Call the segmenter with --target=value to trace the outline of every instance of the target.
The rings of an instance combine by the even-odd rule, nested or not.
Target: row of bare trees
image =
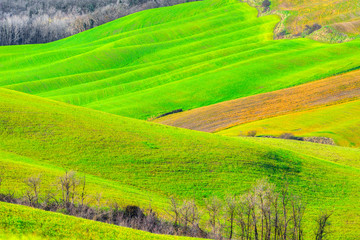
[[[261,180],[249,191],[239,196],[227,196],[224,201],[215,196],[206,200],[206,217],[200,215],[197,205],[192,201],[185,201],[181,204],[173,198],[171,198],[171,214],[174,224],[181,225],[186,227],[190,226],[193,230],[198,228],[201,219],[207,218],[208,228],[211,232],[207,235],[214,239],[269,240],[296,240],[309,239],[324,240],[329,233],[329,217],[332,215],[326,212],[319,215],[316,219],[316,228],[314,234],[304,233],[304,216],[306,208],[306,204],[298,197],[289,193],[287,185],[283,186],[279,192],[276,191],[275,185],[271,184],[264,180]]]
[[[100,1],[94,0],[56,0],[52,1],[48,0],[6,0],[0,2],[0,45],[11,45],[26,44],[45,43],[61,39],[92,28],[124,16],[147,9],[173,5],[190,1],[192,0],[104,0]]]
[[[153,209],[150,202],[149,207],[142,209],[140,207],[131,205],[122,206],[115,201],[104,200],[100,193],[92,197],[88,192],[86,178],[83,176],[79,176],[75,171],[67,171],[64,175],[57,178],[58,179],[49,186],[56,186],[52,189],[44,188],[43,180],[41,176],[31,177],[24,181],[25,191],[19,194],[14,191],[1,191],[1,186],[4,180],[0,171],[0,201],[28,206],[48,211],[59,212],[65,214],[92,220],[128,227],[159,234],[178,235],[207,238],[208,234],[199,228],[193,229],[190,225],[174,224],[173,222],[162,219],[159,216]],[[193,206],[197,208],[195,204]]]
[[[101,195],[97,195],[91,199],[87,191],[86,178],[78,176],[74,171],[70,171],[59,177],[55,185],[57,185],[56,191],[50,191],[42,188],[42,177],[31,177],[25,180],[26,190],[21,198],[15,197],[15,192],[0,193],[0,201],[25,205],[49,211],[54,211],[80,217],[138,229],[155,233],[190,236],[195,237],[218,239],[265,240],[297,240],[308,239],[325,240],[330,233],[329,228],[329,219],[331,214],[327,212],[322,213],[315,219],[316,227],[313,233],[304,233],[304,220],[306,205],[300,198],[290,193],[286,184],[277,192],[276,187],[265,180],[259,180],[254,187],[244,194],[237,196],[229,195],[223,200],[215,196],[205,199],[205,208],[198,205],[192,200],[179,201],[171,196],[170,201],[170,207],[168,211],[171,221],[162,220],[150,205],[146,210],[135,206],[120,207],[116,202],[108,202],[103,206]],[[3,180],[0,174],[0,189]]]

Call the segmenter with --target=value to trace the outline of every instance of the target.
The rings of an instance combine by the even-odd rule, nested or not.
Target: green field
[[[268,129],[273,133],[292,132],[302,135],[333,137],[339,145],[358,147],[359,101],[263,120],[243,125],[215,134],[194,131],[157,124],[145,120],[176,109],[191,109],[229,100],[290,87],[360,68],[360,40],[339,44],[324,44],[309,39],[273,40],[274,28],[280,19],[277,15],[258,18],[256,9],[236,0],[206,0],[136,13],[66,39],[47,44],[0,47],[0,172],[4,179],[0,191],[15,190],[18,197],[25,192],[25,179],[42,174],[42,194],[57,188],[53,185],[66,170],[74,170],[88,180],[89,205],[96,205],[95,196],[102,195],[101,205],[116,202],[123,206],[131,204],[146,208],[150,205],[164,218],[168,219],[169,197],[174,196],[180,199],[194,199],[203,209],[205,200],[215,195],[223,199],[228,194],[241,195],[260,179],[266,178],[278,187],[289,181],[290,192],[300,196],[308,203],[305,223],[306,239],[310,239],[314,226],[314,218],[323,208],[332,211],[332,239],[360,239],[360,149],[272,139],[235,137],[240,131],[257,130],[259,134]],[[38,238],[69,238],[73,236],[84,239],[183,239],[157,235],[4,203],[0,203],[0,238],[28,236]]]
[[[324,44],[307,39],[285,40],[273,41],[273,30],[280,18],[274,15],[257,18],[257,11],[246,4],[235,0],[206,0],[136,13],[66,39],[42,45],[0,47],[0,86],[7,88],[90,108],[135,118],[144,119],[177,109],[191,109],[228,100],[284,88],[319,79],[360,66],[360,40],[338,45]]]
[[[68,216],[58,213],[48,212],[28,207],[10,204],[0,202],[0,239],[7,240],[29,240],[52,239],[74,239],[95,240],[99,239],[106,240],[114,239],[125,240],[151,239],[168,240],[190,240],[195,238],[160,235],[150,233],[123,227],[120,227],[104,223]]]
[[[151,198],[151,204],[160,212],[164,213],[167,207],[166,197],[172,195],[185,199],[195,199],[201,206],[205,198],[214,195],[222,197],[229,193],[240,194],[252,186],[257,179],[265,177],[279,186],[283,183],[285,177],[290,183],[292,192],[301,196],[309,203],[307,219],[311,220],[323,208],[334,209],[333,227],[336,231],[334,239],[359,238],[358,226],[360,209],[357,205],[359,197],[360,177],[359,165],[360,159],[360,150],[356,149],[324,146],[315,144],[297,142],[287,146],[276,142],[265,143],[261,140],[244,138],[234,138],[170,127],[73,106],[3,89],[0,92],[0,137],[1,165],[8,169],[2,189],[24,189],[22,180],[42,172],[46,180],[44,184],[49,183],[62,174],[64,168],[77,170],[81,174],[86,174],[91,184],[91,195],[102,192],[104,201],[114,199],[119,202],[134,203],[146,208]],[[302,148],[311,149],[306,146],[313,146],[315,150],[303,153]],[[310,231],[312,226],[309,222],[306,228]]]
[[[230,136],[246,135],[247,131],[257,131],[257,135],[271,135],[278,136],[284,133],[292,133],[297,136],[308,137],[306,136],[328,137],[334,139],[338,145],[352,147],[360,147],[359,131],[360,121],[360,101],[350,102],[316,109],[302,112],[293,113],[282,116],[261,120],[244,124],[218,132],[220,134]]]

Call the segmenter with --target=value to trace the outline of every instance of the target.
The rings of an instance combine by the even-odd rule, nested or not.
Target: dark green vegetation
[[[145,119],[181,108],[185,110],[237,98],[279,89],[323,78],[359,66],[360,42],[356,41],[339,45],[322,44],[308,39],[285,40],[277,41],[273,40],[273,30],[280,18],[274,15],[257,18],[257,10],[235,0],[207,0],[202,2],[187,3],[167,8],[152,9],[128,16],[61,41],[43,45],[19,46],[4,47],[0,49],[0,86],[65,102],[130,117]]]

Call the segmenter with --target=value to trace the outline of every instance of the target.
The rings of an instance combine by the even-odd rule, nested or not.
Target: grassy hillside
[[[237,136],[240,134],[246,134],[247,131],[256,130],[258,135],[273,135],[277,136],[283,133],[292,133],[297,136],[310,136],[329,137],[335,140],[336,144],[343,146],[356,147],[360,146],[359,132],[360,120],[360,101],[354,101],[352,102],[301,112],[281,116],[262,120],[244,124],[218,132],[218,133],[230,136]]]
[[[153,121],[168,125],[196,130],[210,132],[220,131],[230,127],[271,117],[283,115],[299,111],[309,110],[309,109],[322,107],[356,99],[360,97],[360,70],[347,73],[317,81],[290,88],[275,91],[224,102],[162,117]],[[327,128],[338,123],[335,122],[328,122]],[[338,134],[346,138],[346,132],[338,132]],[[358,117],[355,113],[353,118]],[[282,128],[280,123],[279,128]]]
[[[123,227],[77,218],[58,213],[48,212],[28,207],[0,202],[0,215],[2,216],[0,219],[0,239],[8,240],[9,239],[21,239],[25,240],[30,239],[38,240],[43,239],[81,239],[88,240],[103,239],[136,240],[141,239],[180,240],[193,239],[195,238],[180,237],[176,236],[158,235]]]
[[[267,16],[258,18],[256,9],[236,0],[206,0],[164,8],[149,10],[131,15],[66,39],[48,44],[40,45],[0,47],[0,86],[73,104],[130,117],[145,119],[178,109],[192,109],[224,101],[285,88],[315,80],[360,66],[360,40],[338,45],[328,45],[305,39],[273,41],[273,29],[279,21],[278,16]]]
[[[10,152],[0,151],[0,173],[3,179],[0,190],[4,192],[16,190],[16,197],[21,197],[28,187],[23,182],[30,177],[34,177],[41,176],[41,184],[43,185],[42,194],[45,195],[50,190],[59,193],[59,177],[64,175],[66,170],[70,170],[67,168],[63,168],[63,163],[53,164],[45,163],[42,161],[35,160],[30,157],[21,156]],[[81,172],[78,172],[78,177],[82,178],[84,175],[86,178],[87,197],[86,202],[92,205],[95,204],[95,200],[100,193],[101,197],[101,205],[107,206],[109,203],[114,203],[116,202],[122,206],[131,205],[139,205],[145,208],[152,202],[153,208],[157,210],[160,214],[164,213],[164,209],[167,209],[168,205],[168,200],[166,196],[135,186],[123,184],[120,184],[116,181],[114,181]]]
[[[170,127],[122,117],[57,102],[1,89],[0,94],[0,151],[7,152],[2,154],[0,165],[12,170],[8,172],[19,180],[16,186],[14,177],[6,186],[21,189],[21,180],[28,177],[33,167],[35,174],[46,169],[49,180],[59,173],[62,168],[73,169],[90,177],[94,192],[99,188],[105,186],[104,197],[109,198],[113,197],[120,200],[127,197],[126,193],[134,191],[132,195],[135,199],[140,188],[139,205],[146,207],[149,203],[142,199],[145,194],[152,200],[152,204],[158,209],[165,209],[165,196],[174,195],[180,198],[193,198],[203,205],[203,199],[215,194],[222,197],[228,193],[241,193],[250,187],[259,178],[268,177],[271,182],[281,185],[286,177],[290,183],[291,191],[302,196],[309,203],[307,219],[311,219],[322,208],[334,209],[333,225],[336,232],[335,239],[359,237],[356,223],[359,219],[360,208],[356,205],[359,197],[360,172],[357,167],[360,160],[360,149],[330,148],[326,146],[316,145],[316,151],[303,154],[301,149],[304,143],[297,142],[290,146],[266,144],[245,138],[234,138]],[[306,228],[310,231],[312,226],[309,222]]]

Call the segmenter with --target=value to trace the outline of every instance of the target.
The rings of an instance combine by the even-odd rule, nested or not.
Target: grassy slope
[[[165,208],[162,196],[174,195],[183,198],[194,198],[199,201],[213,194],[223,196],[227,193],[241,193],[252,185],[259,178],[268,177],[270,181],[280,185],[284,176],[289,179],[292,191],[303,196],[309,203],[309,219],[323,207],[335,209],[334,226],[337,231],[335,238],[348,237],[360,237],[356,224],[359,220],[360,209],[356,204],[359,198],[360,172],[357,166],[360,161],[360,150],[356,149],[338,148],[316,145],[316,151],[303,154],[300,150],[304,143],[296,143],[292,146],[275,146],[240,138],[232,138],[160,125],[122,117],[43,99],[7,90],[0,89],[0,151],[9,153],[2,153],[3,159],[0,163],[8,168],[15,162],[18,166],[14,165],[13,170],[19,180],[28,177],[30,167],[25,164],[46,166],[55,173],[48,173],[50,179],[62,168],[70,168],[92,176],[92,186],[100,188],[108,183],[114,187],[113,191],[107,190],[105,197],[110,198],[122,193],[123,189],[130,189],[145,191],[140,196],[139,205],[146,207],[148,203],[141,199],[145,193],[153,200],[152,204],[158,209]],[[337,163],[332,163],[335,154]],[[125,194],[117,199],[126,198]]]
[[[48,212],[28,207],[10,204],[0,202],[0,239],[16,239],[17,235],[21,239],[78,239],[91,240],[101,239],[105,240],[109,239],[130,240],[146,239],[173,240],[179,240],[194,239],[194,238],[160,235],[153,234],[141,231],[93,221],[68,216],[58,213]],[[22,235],[28,236],[23,238]]]
[[[337,144],[342,145],[340,146],[360,147],[359,131],[360,123],[360,101],[352,101],[354,102],[345,103],[327,107],[302,112],[294,113],[282,116],[266,119],[244,124],[218,132],[221,134],[231,136],[238,136],[241,132],[245,133],[251,130],[256,130],[259,135],[279,135],[285,132],[290,132],[297,136],[320,136],[333,138]]]
[[[360,97],[360,71],[358,70],[294,87],[233,100],[224,102],[171,115],[156,119],[153,121],[168,125],[196,130],[210,132],[214,132],[238,125],[276,116],[327,106],[356,99]],[[346,137],[346,132],[337,133]],[[356,119],[357,115],[355,114],[349,118]],[[327,127],[333,124],[329,121]]]
[[[279,19],[276,15],[257,18],[257,10],[235,0],[205,0],[166,8],[154,9],[134,14],[58,42],[43,45],[0,47],[0,86],[70,103],[121,115],[144,119],[180,108],[191,109],[241,97],[267,92],[300,84],[341,72],[359,66],[360,40],[338,45],[328,45],[305,39],[273,41],[273,30]]]
[[[286,21],[287,28],[290,32],[295,34],[303,31],[306,25],[312,25],[316,23],[333,27],[340,31],[348,34],[351,36],[360,34],[360,17],[358,11],[360,6],[359,1],[355,0],[272,0],[271,8],[274,10],[287,11],[291,13],[290,17]]]
[[[0,151],[0,173],[3,179],[1,190],[6,192],[11,191],[16,189],[16,196],[21,196],[26,190],[26,186],[22,181],[32,176],[36,177],[41,175],[42,183],[44,189],[51,189],[54,193],[58,193],[59,177],[64,175],[66,169],[62,168],[62,164],[51,164],[42,162],[31,158],[18,155],[10,152]],[[95,204],[94,199],[100,194],[102,198],[100,203],[103,205],[107,205],[110,199],[110,203],[115,202],[123,206],[130,205],[139,205],[145,208],[150,204],[150,200],[154,202],[154,208],[161,213],[168,207],[168,200],[165,196],[131,185],[119,184],[118,182],[99,177],[89,174],[78,172],[79,177],[86,177],[87,196],[88,196],[86,201],[90,204]]]

